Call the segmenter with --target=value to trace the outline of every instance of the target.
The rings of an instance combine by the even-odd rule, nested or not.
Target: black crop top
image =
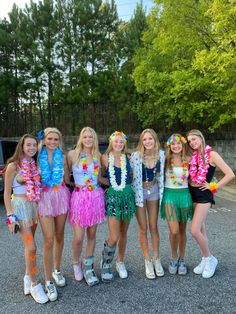
[[[216,167],[209,164],[208,172],[207,172],[206,176],[206,180],[209,184],[212,180],[215,172]]]

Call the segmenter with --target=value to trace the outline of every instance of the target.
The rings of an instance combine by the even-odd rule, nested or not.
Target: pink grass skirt
[[[104,193],[103,189],[99,187],[99,188],[90,191],[86,189],[82,189],[79,191],[74,190],[71,197],[70,207],[69,214],[69,223],[73,225],[78,225],[83,228],[86,228],[100,223],[105,220],[105,208]]]
[[[39,202],[39,215],[42,216],[48,216],[55,217],[67,213],[69,209],[70,196],[70,192],[64,184],[63,184],[56,188],[57,189],[53,188],[43,187],[41,194],[41,198]]]

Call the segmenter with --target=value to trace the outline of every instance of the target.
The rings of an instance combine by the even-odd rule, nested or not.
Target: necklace
[[[81,154],[81,160],[82,168],[84,176],[84,180],[86,185],[89,189],[89,190],[93,189],[93,186],[91,186],[95,183],[97,183],[97,178],[99,170],[98,160],[93,158],[92,164],[93,162],[93,170],[92,174],[89,174],[88,170],[87,157],[85,153]]]
[[[184,183],[186,183],[187,173],[188,165],[186,161],[184,160],[183,160],[181,165],[182,171],[180,182],[179,180],[178,182],[174,173],[174,162],[172,158],[170,164],[169,169],[169,176],[172,183],[174,185],[178,187],[183,186]]]
[[[111,153],[109,153],[108,158],[108,169],[110,177],[110,181],[112,188],[116,191],[121,191],[125,188],[126,182],[127,173],[126,164],[126,156],[125,154],[121,154],[120,158],[121,170],[121,182],[119,186],[116,181],[114,159],[114,155]]]
[[[48,153],[45,147],[43,147],[39,155],[39,163],[41,174],[42,182],[45,186],[49,187],[53,187],[58,186],[62,183],[63,179],[64,171],[63,157],[64,158],[63,154],[60,148],[56,148],[53,153],[52,160],[52,169],[50,168],[50,164],[48,158]]]
[[[41,187],[40,178],[40,174],[38,169],[37,168],[35,160],[33,158],[29,161],[25,159],[21,160],[20,174],[21,174],[24,180],[26,187],[26,197],[28,201],[32,202],[36,202],[40,200],[40,185]]]
[[[145,184],[145,189],[147,189],[147,194],[149,195],[151,194],[151,190],[150,190],[153,185],[156,181],[157,164],[157,160],[155,154],[153,157],[154,161],[153,176],[153,180],[151,181],[148,180],[147,169],[152,169],[147,167],[147,158],[145,154],[144,154],[143,158],[143,162],[145,171],[145,179],[144,186]]]
[[[194,151],[190,162],[190,167],[189,171],[191,179],[191,181],[198,183],[196,184],[201,184],[205,182],[206,180],[206,175],[208,171],[209,165],[209,160],[210,156],[211,148],[208,144],[205,149],[204,154],[205,165],[204,166],[202,155],[197,152],[199,151]]]

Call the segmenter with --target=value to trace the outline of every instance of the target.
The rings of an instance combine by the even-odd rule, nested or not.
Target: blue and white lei
[[[60,148],[55,149],[53,153],[52,162],[52,169],[50,169],[50,166],[48,158],[48,153],[45,147],[43,147],[39,155],[39,164],[41,175],[42,182],[44,185],[49,187],[58,186],[62,183],[63,179],[64,171],[63,157],[64,158],[63,154]]]

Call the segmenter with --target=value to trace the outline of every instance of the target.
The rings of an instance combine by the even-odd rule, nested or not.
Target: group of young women
[[[147,278],[152,279],[165,274],[160,257],[160,241],[158,229],[159,206],[161,217],[168,222],[171,253],[169,268],[170,274],[185,275],[188,271],[185,263],[186,233],[187,220],[191,220],[190,232],[199,246],[202,256],[200,264],[193,269],[194,273],[200,274],[205,278],[213,277],[218,262],[209,249],[205,226],[208,209],[214,202],[213,194],[220,188],[234,178],[234,173],[221,157],[207,145],[201,132],[197,130],[190,131],[187,135],[187,140],[180,134],[172,134],[167,141],[165,154],[161,148],[159,140],[154,130],[146,129],[141,133],[136,151],[130,156],[127,152],[127,140],[124,132],[116,131],[110,135],[107,151],[101,156],[98,149],[98,139],[95,131],[89,127],[84,127],[81,132],[76,147],[65,156],[62,150],[62,135],[57,128],[47,128],[39,133],[39,140],[32,135],[26,134],[19,141],[15,153],[9,160],[6,168],[4,198],[9,230],[13,233],[19,232],[24,245],[26,266],[24,280],[24,293],[32,295],[36,302],[44,303],[57,300],[57,290],[55,284],[60,287],[65,286],[66,281],[60,270],[64,241],[64,229],[67,217],[73,229],[72,260],[75,279],[80,281],[84,278],[90,287],[100,282],[94,270],[94,255],[97,226],[108,218],[109,237],[104,243],[101,260],[101,280],[107,284],[113,280],[112,262],[117,248],[116,269],[122,279],[129,277],[124,261],[128,229],[131,218],[136,215],[139,228],[139,241],[144,256],[145,272]],[[45,290],[37,280],[36,247],[34,237],[38,220],[40,224],[43,237],[43,259],[45,282]],[[216,166],[225,174],[218,183],[212,181]],[[87,242],[84,259],[81,257],[85,232],[87,237]],[[148,244],[148,228],[151,236],[152,256]]]

